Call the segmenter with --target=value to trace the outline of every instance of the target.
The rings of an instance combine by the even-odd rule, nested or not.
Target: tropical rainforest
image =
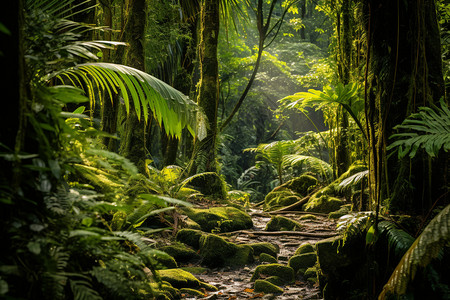
[[[448,153],[450,146],[450,2],[443,0],[19,0],[3,3],[0,15],[0,45],[2,108],[0,123],[0,299],[450,299],[450,211]]]

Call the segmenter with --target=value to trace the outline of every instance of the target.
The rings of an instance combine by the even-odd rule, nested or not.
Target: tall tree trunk
[[[302,22],[304,21],[306,13],[306,0],[303,0],[301,4],[301,18]],[[302,27],[300,30],[300,35],[302,40],[305,40],[306,38],[305,27]]]
[[[201,26],[199,55],[200,71],[199,92],[197,100],[198,104],[204,111],[208,119],[207,137],[201,141],[195,140],[194,144],[193,159],[190,174],[208,171],[209,172],[217,172],[216,155],[217,115],[219,95],[218,68],[217,50],[219,29],[219,1],[215,0],[203,0],[201,10]]]
[[[145,72],[143,41],[144,41],[146,9],[146,0],[129,0],[129,13],[123,34],[123,41],[129,44],[125,51],[122,63]],[[145,125],[143,121],[139,121],[133,105],[130,105],[130,111],[128,115],[123,112],[118,115],[125,119],[123,131],[120,142],[119,153],[128,158],[135,163],[140,171],[145,170],[146,147],[145,142]],[[124,105],[120,105],[119,109],[125,111]],[[119,122],[123,122],[123,119],[119,120]]]
[[[371,190],[371,199],[378,204],[383,200],[388,199],[390,210],[425,214],[433,201],[437,200],[444,192],[445,182],[445,158],[441,157],[431,160],[423,151],[413,160],[408,159],[398,160],[396,156],[392,156],[388,159],[386,153],[386,146],[389,136],[394,133],[393,127],[400,123],[420,106],[429,106],[439,100],[444,94],[444,86],[441,63],[440,40],[436,17],[434,1],[428,0],[408,2],[387,0],[379,1],[362,1],[365,16],[362,21],[367,30],[368,48],[368,70],[366,86],[366,112],[370,152],[369,169],[369,178]]]

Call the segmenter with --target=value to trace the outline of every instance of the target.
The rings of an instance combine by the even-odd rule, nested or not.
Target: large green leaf
[[[198,140],[203,140],[206,124],[204,115],[200,110],[198,105],[180,92],[162,81],[144,72],[127,66],[109,63],[85,63],[52,75],[51,77],[56,77],[67,84],[68,78],[71,83],[84,89],[88,95],[94,107],[97,97],[95,91],[108,93],[110,95],[120,93],[125,103],[127,112],[129,112],[130,106],[130,101],[132,101],[139,119],[143,116],[146,123],[149,117],[148,111],[151,110],[160,127],[163,123],[167,134],[172,136],[181,137],[182,129],[186,128],[194,135],[197,133]]]

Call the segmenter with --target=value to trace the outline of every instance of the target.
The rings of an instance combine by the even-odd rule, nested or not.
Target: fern
[[[283,164],[284,166],[288,165],[293,166],[299,164],[307,164],[310,168],[312,172],[319,174],[325,179],[325,181],[331,182],[332,176],[332,167],[326,162],[318,158],[312,156],[308,156],[295,154],[285,155],[283,158]]]
[[[338,187],[340,190],[344,190],[351,186],[359,184],[361,181],[362,180],[368,177],[369,171],[367,170],[356,173],[356,174],[353,175],[348,177],[341,182]]]
[[[141,234],[135,233],[128,231],[115,231],[113,232],[112,232],[114,236],[120,237],[125,239],[131,242],[139,248],[140,250],[145,249],[149,246],[143,241]]]
[[[410,281],[414,279],[416,273],[419,267],[426,267],[431,261],[438,256],[443,247],[450,244],[450,205],[447,205],[426,227],[419,237],[414,242],[409,249],[404,255],[381,292],[379,299],[385,299],[389,294],[393,293],[399,295],[405,294]]]
[[[443,99],[440,100],[441,108],[435,107],[434,109],[427,107],[420,107],[418,113],[415,113],[406,118],[401,125],[397,125],[394,129],[404,130],[409,132],[398,133],[391,136],[390,138],[400,138],[387,147],[388,150],[394,149],[398,149],[398,157],[403,159],[408,153],[410,158],[413,158],[416,154],[419,148],[423,149],[432,157],[436,156],[442,147],[446,153],[450,148],[450,111]]]
[[[77,279],[79,280],[71,279],[70,280],[70,285],[74,298],[74,300],[100,300],[104,299],[98,294],[98,292],[93,289],[89,277],[83,277],[83,279]]]
[[[414,241],[413,237],[403,230],[399,229],[394,223],[386,221],[380,221],[378,225],[379,234],[386,234],[388,240],[389,246],[393,249],[396,256],[400,258],[403,254],[407,251]]]

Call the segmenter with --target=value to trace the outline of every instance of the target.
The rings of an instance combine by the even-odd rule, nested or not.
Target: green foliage
[[[415,275],[420,267],[426,267],[433,259],[437,258],[443,247],[448,246],[450,242],[450,205],[448,205],[434,218],[430,222],[404,255],[392,274],[389,280],[384,287],[378,299],[384,299],[390,294],[402,295],[406,293],[410,281],[414,279]]]
[[[386,234],[388,239],[389,246],[394,250],[395,255],[400,259],[403,255],[410,247],[414,241],[414,238],[409,234],[403,230],[399,229],[394,223],[386,221],[382,221],[378,223],[378,227],[379,235]]]
[[[398,138],[398,140],[394,142],[387,147],[387,150],[394,149],[398,150],[398,154],[399,158],[405,157],[408,153],[410,158],[413,158],[416,154],[419,148],[421,148],[425,150],[429,156],[433,157],[437,155],[441,148],[447,152],[450,148],[450,111],[447,104],[442,99],[440,100],[441,108],[435,107],[434,109],[427,107],[420,107],[418,113],[411,114],[410,116],[403,121],[401,125],[397,125],[394,129],[409,131],[392,135],[391,138]]]

